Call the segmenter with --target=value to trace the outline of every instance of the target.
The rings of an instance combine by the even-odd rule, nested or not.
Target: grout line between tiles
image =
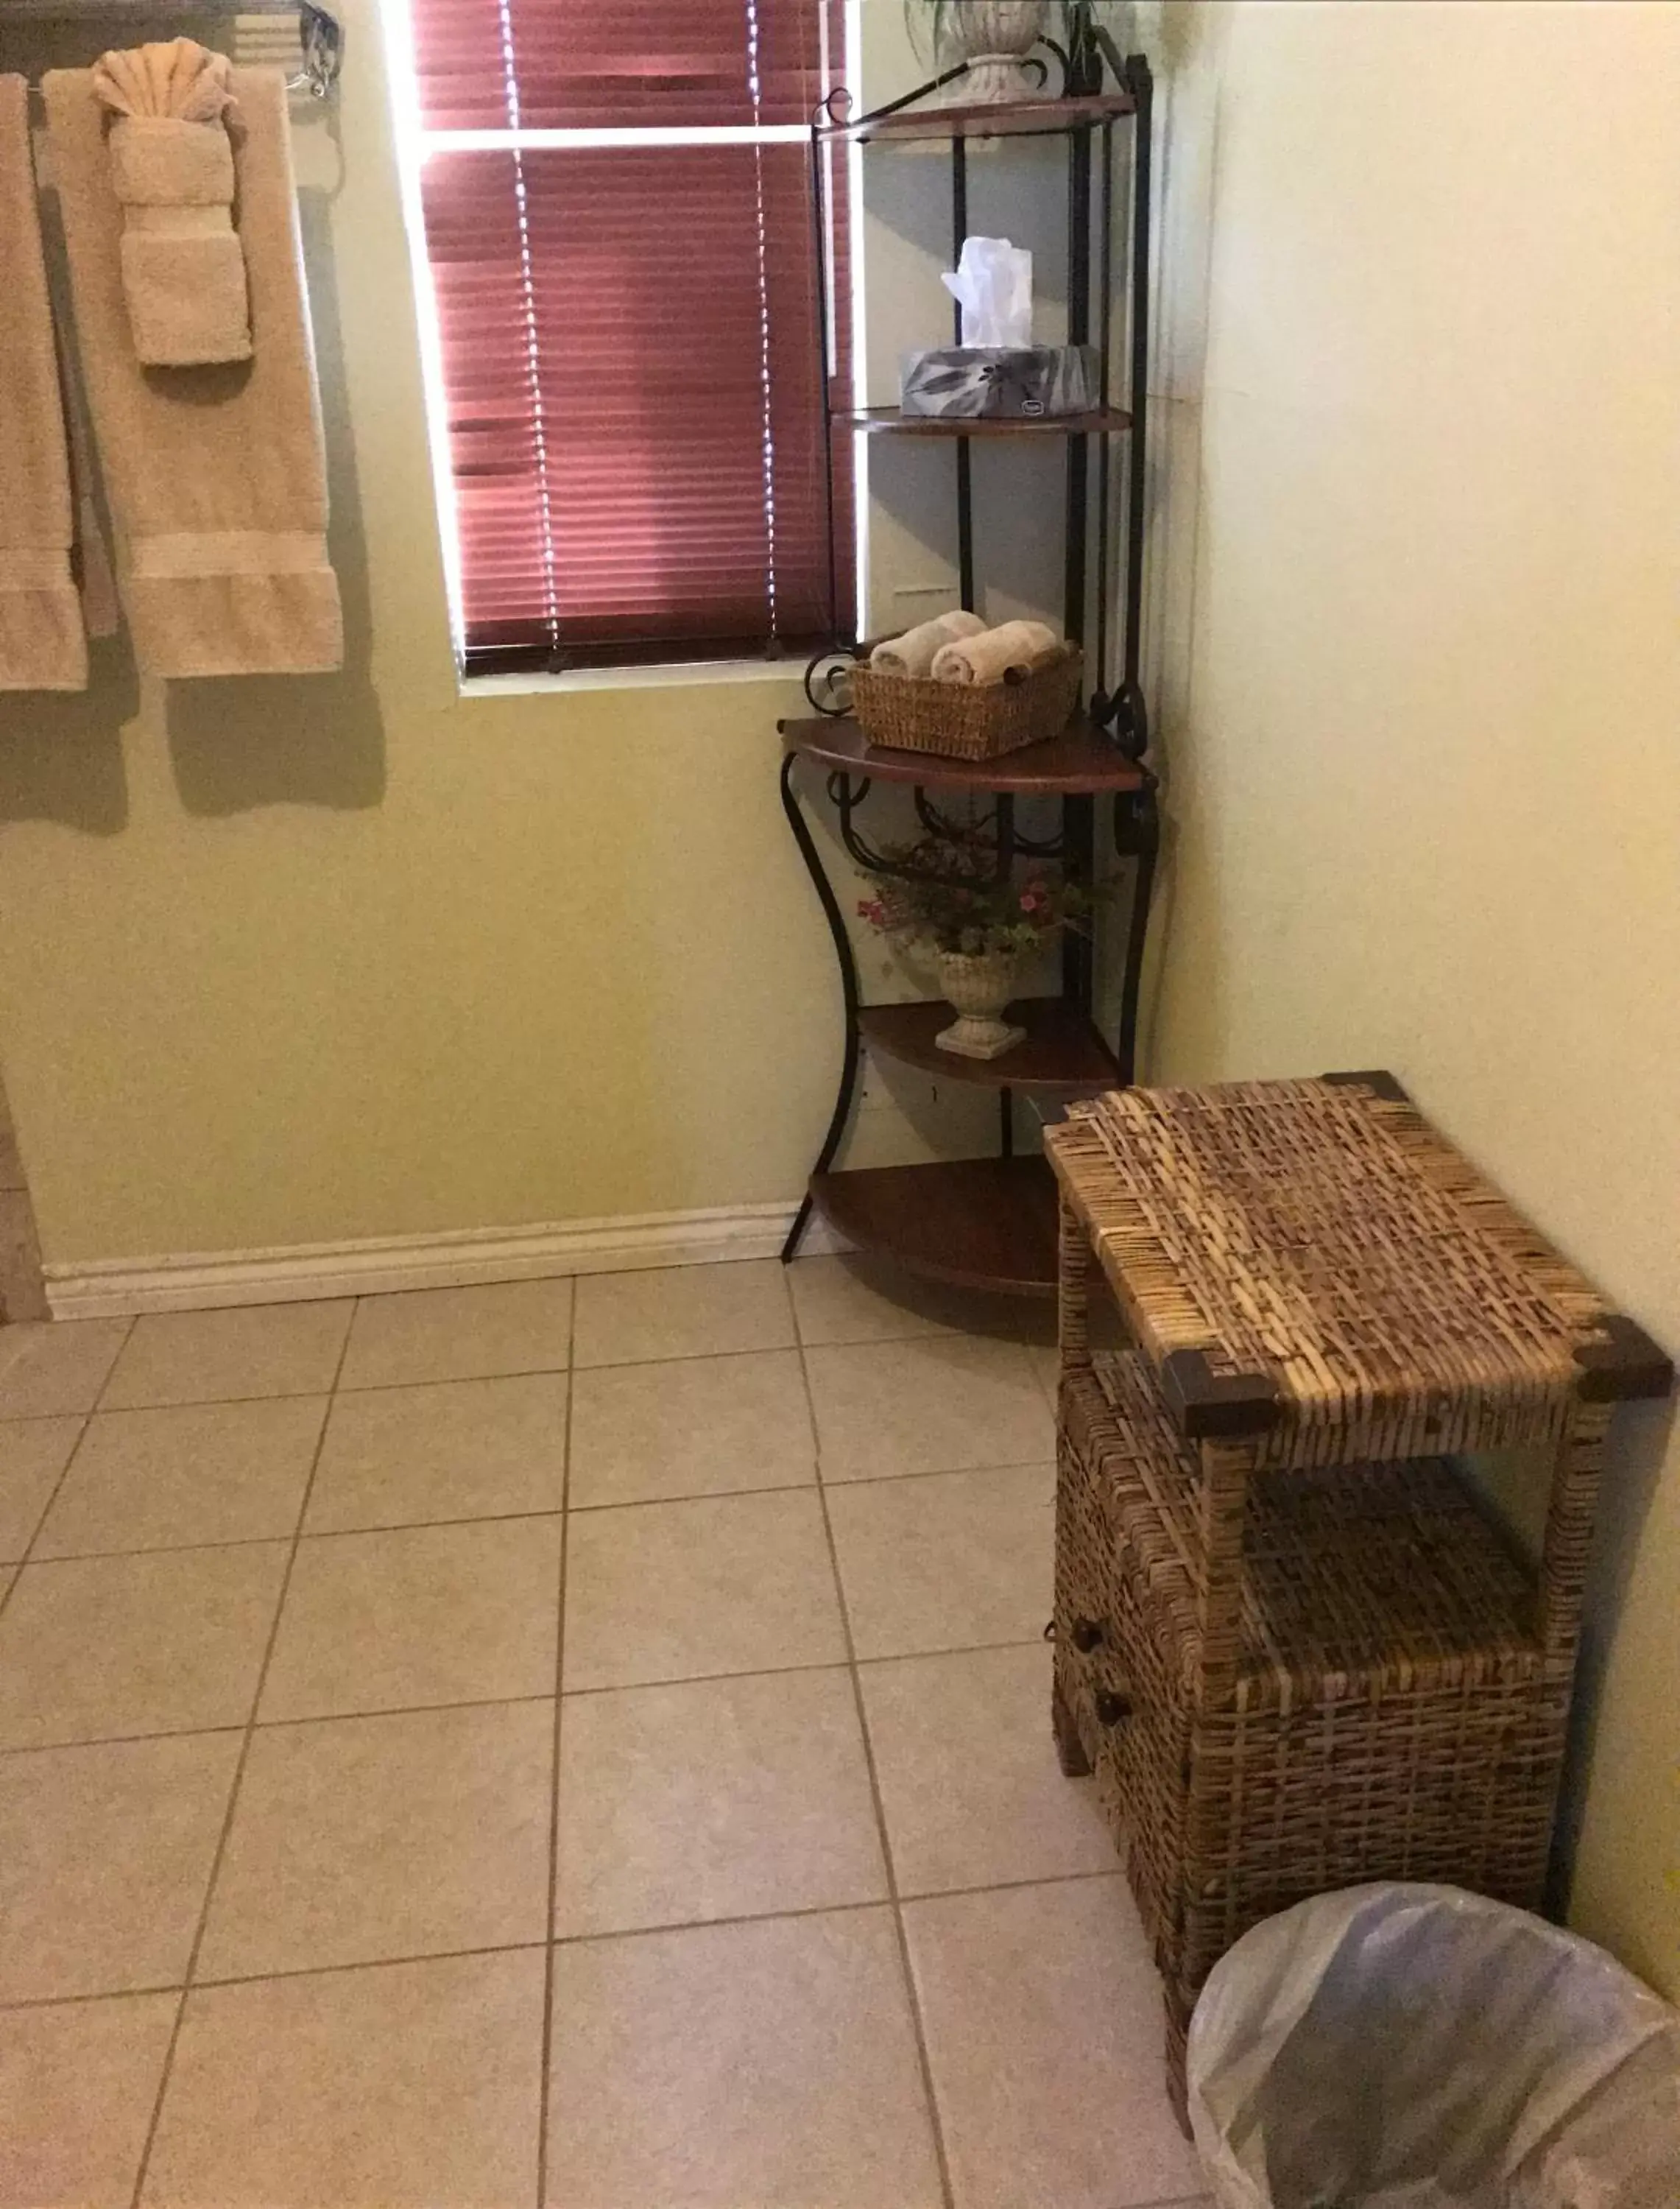
[[[965,1656],[1003,1649],[1041,1647],[1044,1636],[1040,1634],[1027,1637],[928,1649],[894,1651],[847,1658],[814,1660],[780,1665],[758,1665],[742,1672],[713,1672],[653,1679],[623,1681],[564,1689],[568,1701],[587,1696],[710,1683],[726,1680],[845,1670],[849,1663],[864,1666],[923,1661],[936,1658]]]
[[[855,1713],[864,1752],[872,1806],[899,1956],[902,1983],[912,2025],[924,2105],[934,2148],[943,2209],[955,2209],[952,2177],[921,2007],[916,1987],[900,1896],[886,1820],[875,1751],[869,1727],[849,1610],[830,1517],[827,1489],[819,1477],[817,1491],[833,1582],[839,1610]],[[816,1414],[804,1347],[800,1348],[800,1363],[813,1430],[816,1427]]]
[[[538,1378],[570,1379],[573,1371],[569,1363],[545,1363],[497,1369],[491,1372],[467,1374],[417,1374],[401,1380],[342,1383],[334,1392],[339,1399],[349,1404],[364,1398],[412,1389],[479,1387],[504,1381]]]
[[[93,2002],[146,1998],[164,1995],[179,1995],[183,1990],[179,1981],[117,1989],[98,1989],[53,1995],[18,1997],[0,2001],[0,2014],[70,2007]]]
[[[196,1979],[190,1988],[181,1982],[0,2001],[0,2014],[172,1994],[184,1997],[190,1992],[330,1976],[342,1973],[455,1960],[488,1955],[528,1953],[545,1945],[540,1939],[448,1950],[432,1950],[277,1970],[261,1973],[219,1975]]]
[[[774,1482],[749,1488],[708,1490],[671,1496],[619,1498],[584,1504],[569,1502],[569,1441],[571,1410],[566,1411],[567,1464],[563,1474],[563,1502],[557,1508],[480,1512],[468,1514],[379,1521],[354,1526],[304,1528],[298,1538],[302,1543],[316,1543],[390,1532],[553,1518],[563,1511],[595,1514],[605,1511],[648,1509],[669,1504],[726,1501],[738,1496],[807,1492],[822,1484],[833,1489],[869,1488],[906,1480],[950,1478],[984,1473],[1037,1473],[1045,1470],[1045,1460],[921,1469],[824,1481],[816,1460],[810,1478]],[[70,1467],[68,1460],[49,1497],[25,1557],[3,1561],[3,1568],[19,1573],[24,1564],[65,1564],[125,1556],[175,1555],[197,1550],[257,1546],[290,1541],[292,1535],[283,1531],[258,1535],[87,1549],[50,1555],[32,1553]],[[94,1415],[87,1414],[71,1454],[75,1457]],[[257,1399],[243,1400],[268,1402],[288,1399]]]
[[[48,1754],[60,1754],[69,1750],[129,1745],[166,1740],[208,1738],[242,1734],[244,1730],[243,1723],[217,1727],[188,1727],[156,1729],[142,1732],[11,1744],[0,1748],[0,1760]]]
[[[216,1975],[195,1980],[188,1991],[193,1992],[321,1977],[352,1971],[452,1961],[485,1956],[532,1953],[548,1945],[539,1939],[448,1949],[424,1950],[396,1956],[369,1957],[328,1964],[319,1964],[256,1973]]]
[[[1024,1349],[1043,1347],[1006,1334],[971,1336],[955,1328],[873,1337],[808,1343],[799,1339],[735,1349],[668,1352],[652,1357],[626,1357],[581,1364],[545,1363],[507,1368],[480,1374],[417,1374],[403,1380],[330,1384],[331,1392],[347,1400],[410,1388],[459,1386],[512,1379],[601,1374],[653,1365],[698,1363],[710,1360],[803,1352],[806,1350],[872,1349],[891,1344],[975,1339],[1008,1343]],[[218,1394],[167,1399],[148,1404],[107,1405],[103,1399],[111,1377],[108,1374],[93,1409],[103,1415],[119,1416],[130,1411],[181,1410],[229,1405],[270,1403],[324,1392],[321,1384],[246,1394]],[[33,1419],[78,1415],[72,1413],[25,1413],[14,1417],[0,1417],[0,1425],[25,1424]],[[130,1332],[140,1316],[167,1316],[171,1314],[129,1315],[126,1321]]]
[[[855,1901],[823,1903],[772,1911],[670,1921],[538,1939],[444,1949],[432,1949],[249,1973],[219,1974],[195,1977],[190,1986],[180,1981],[0,2001],[0,2014],[170,1994],[184,1996],[190,1992],[485,1956],[645,1939],[673,1933],[716,1929],[790,1920],[885,1911],[894,1907],[889,1896],[882,1895]],[[1114,1868],[936,1890],[902,1897],[908,1905],[1025,1889],[1121,1879],[1118,1863]]]
[[[551,1743],[550,1829],[544,1940],[545,1968],[539,2087],[536,2209],[544,2209],[548,2197],[548,2168],[554,1995],[554,1930],[557,1901],[564,1648],[569,1530],[573,1421],[576,1396],[575,1386],[568,1386],[564,1411],[562,1473],[560,1550],[557,1591],[553,1720]],[[575,1280],[569,1309],[568,1368],[575,1357],[578,1297]]]
[[[562,1510],[557,1507],[545,1510],[488,1512],[458,1517],[392,1521],[364,1526],[305,1530],[296,1538],[304,1544],[358,1538],[384,1533],[559,1518]],[[292,1541],[292,1533],[281,1532],[262,1535],[83,1550],[32,1558],[35,1565],[103,1561],[116,1557],[178,1555],[190,1551],[283,1544]],[[5,1568],[21,1568],[21,1560],[14,1567],[9,1560]]]
[[[86,1416],[90,1419],[104,1408],[111,1381],[129,1345],[138,1324],[138,1315],[130,1315],[121,1341]]]
[[[187,2002],[208,1923],[212,1903],[235,1816],[256,1726],[256,1716],[279,1635],[309,1506],[322,1453],[328,1420],[322,1417],[293,1531],[238,1752],[226,1805],[184,1971],[183,1984],[134,2181],[130,2209],[138,2209],[170,2082]],[[346,1355],[354,1312],[352,1301],[334,1368],[334,1389]]]
[[[466,1698],[461,1700],[322,1712],[255,1719],[251,1730],[262,1732],[340,1723],[351,1723],[480,1709],[497,1709],[552,1700],[547,1694]],[[171,1739],[199,1739],[244,1732],[244,1724],[220,1727],[179,1729],[24,1745],[0,1749],[0,1757],[26,1756],[79,1749],[126,1745]]]
[[[3,1615],[14,1592],[21,1583],[25,1566],[33,1560],[35,1544],[77,1456],[88,1428],[92,1414],[83,1414],[75,1438],[63,1466],[51,1485],[19,1559],[9,1561],[3,1568],[8,1575],[7,1584],[0,1588],[0,1617]]]
[[[665,1934],[762,1923],[784,1919],[797,1919],[895,1909],[900,1906],[1046,1887],[1121,1878],[1123,1875],[1119,1863],[1110,1868],[907,1893],[896,1897],[888,1893],[847,1902],[828,1902],[758,1911],[735,1912],[726,1916],[660,1922],[646,1925],[620,1927],[555,1936],[553,1947],[568,1947],[611,1941],[631,1940]]]
[[[652,1509],[664,1505],[708,1502],[728,1502],[738,1497],[788,1493],[809,1493],[817,1485],[814,1464],[810,1478],[779,1481],[757,1487],[702,1490],[677,1495],[613,1499],[596,1503],[569,1503],[566,1508],[573,1514],[597,1515],[606,1511]]]
[[[900,1472],[854,1475],[823,1474],[820,1457],[817,1462],[817,1482],[831,1492],[855,1488],[880,1486],[908,1480],[948,1478],[980,1474],[1041,1472],[1054,1466],[1053,1458],[1012,1460],[1003,1463],[909,1468]]]
[[[667,1364],[691,1364],[715,1359],[776,1354],[798,1354],[800,1348],[796,1338],[780,1341],[756,1343],[736,1348],[704,1351],[666,1351],[653,1357],[622,1357],[582,1363],[570,1369],[578,1376],[601,1375]]]
[[[99,1401],[131,1335],[135,1321],[130,1319],[105,1375],[88,1410],[80,1415],[81,1423],[75,1439],[33,1529],[22,1556],[7,1566],[9,1576],[6,1585],[0,1588],[0,1616],[3,1616],[15,1592],[21,1584],[25,1566],[33,1562],[47,1562],[33,1559],[34,1548],[84,1443]],[[77,1417],[73,1414],[40,1414],[44,1417]]]
[[[249,1722],[255,1731],[479,1708],[494,1708],[551,1700],[547,1694],[518,1694],[257,1718]],[[565,1688],[563,1700],[709,1684],[729,1680],[846,1670],[846,1659],[758,1667],[746,1673],[709,1673]],[[229,1726],[165,1728],[135,1733],[90,1737],[0,1746],[0,1761],[66,1750],[244,1733],[244,1724]],[[1040,1646],[1040,1635],[1025,1639],[856,1656],[858,1669]]]

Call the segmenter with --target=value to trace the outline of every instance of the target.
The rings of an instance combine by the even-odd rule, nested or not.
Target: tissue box
[[[901,388],[901,411],[906,414],[952,418],[1032,418],[1087,412],[1099,405],[1100,362],[1095,346],[985,347],[953,346],[915,353],[906,364]]]

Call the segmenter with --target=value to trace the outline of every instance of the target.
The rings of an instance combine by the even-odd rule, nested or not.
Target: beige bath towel
[[[79,689],[86,686],[88,668],[81,614],[71,569],[73,518],[65,430],[30,150],[27,86],[21,76],[0,76],[0,689]]]
[[[228,59],[185,39],[104,55],[93,71],[95,90],[111,117],[107,138],[113,189],[124,213],[120,263],[135,354],[147,365],[193,365],[249,358],[251,352],[245,261],[232,219],[236,171],[228,127],[234,109]]]
[[[342,629],[338,587],[327,558],[325,479],[312,350],[298,234],[284,79],[277,69],[232,71],[243,124],[234,151],[238,204],[250,285],[254,355],[249,363],[148,370],[134,357],[123,286],[120,246],[123,220],[104,138],[104,112],[89,71],[51,72],[45,81],[53,164],[63,208],[82,367],[119,548],[122,592],[142,671],[175,677],[326,671],[341,664]]]
[[[933,660],[931,673],[939,681],[964,683],[994,683],[1002,682],[1011,670],[1024,671],[1047,654],[1058,649],[1060,642],[1054,631],[1043,623],[1017,620],[984,632],[978,636],[942,647]]]
[[[979,617],[967,611],[957,610],[930,618],[899,637],[879,643],[870,653],[870,666],[878,672],[901,677],[924,677],[930,675],[935,656],[943,646],[982,634],[985,625]]]

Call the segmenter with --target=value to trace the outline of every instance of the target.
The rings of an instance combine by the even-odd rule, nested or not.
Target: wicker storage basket
[[[852,673],[854,716],[871,742],[880,745],[972,761],[986,761],[1055,737],[1066,727],[1079,702],[1084,668],[1080,651],[1066,647],[1057,657],[1047,658],[1017,683],[968,685],[882,674],[862,660]]]
[[[1612,1403],[1665,1392],[1672,1375],[1659,1350],[1616,1314],[1431,1129],[1386,1076],[1129,1092],[1079,1105],[1045,1138],[1063,1193],[1054,1726],[1065,1770],[1093,1771],[1165,1982],[1169,2080],[1182,2108],[1185,2029],[1212,1965],[1249,1925],[1312,1894],[1376,1879],[1440,1880],[1532,1909],[1541,1899],[1569,1713],[1591,1521]],[[1539,1444],[1551,1460],[1551,1509],[1538,1564],[1515,1560],[1443,1453]],[[1087,1302],[1099,1275],[1112,1291],[1130,1340],[1118,1351],[1093,1351]]]

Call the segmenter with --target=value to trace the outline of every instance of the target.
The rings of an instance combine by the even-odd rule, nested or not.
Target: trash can
[[[1527,1913],[1447,1886],[1382,1883],[1322,1896],[1265,1921],[1245,1935],[1213,1968],[1196,2005],[1188,2037],[1188,2088],[1192,2130],[1221,2209],[1676,2209],[1680,2203],[1680,2015],[1599,1948]]]

